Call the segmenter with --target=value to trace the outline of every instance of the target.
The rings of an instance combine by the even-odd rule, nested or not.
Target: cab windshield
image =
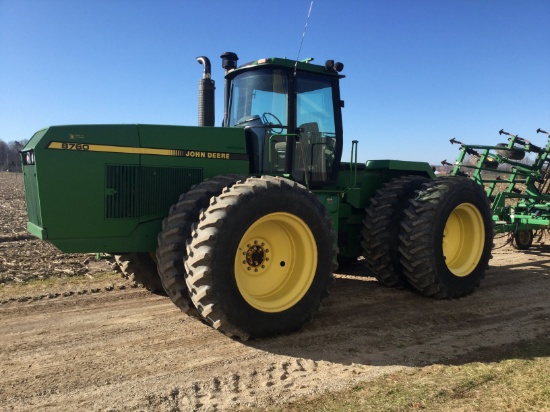
[[[288,81],[286,73],[279,69],[261,69],[244,73],[237,76],[232,83],[230,116],[229,119],[229,126],[239,126],[249,122],[255,119],[261,119],[264,117],[264,121],[274,123],[278,120],[281,125],[287,125]],[[268,116],[263,116],[266,112]]]

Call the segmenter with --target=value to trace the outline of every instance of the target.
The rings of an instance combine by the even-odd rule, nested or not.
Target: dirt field
[[[491,267],[480,289],[469,297],[453,301],[430,300],[411,292],[384,288],[371,278],[353,276],[363,270],[359,264],[350,273],[338,275],[330,297],[313,321],[298,332],[287,336],[244,342],[232,340],[180,312],[168,298],[148,293],[112,276],[103,277],[98,274],[108,270],[107,263],[94,261],[93,255],[63,255],[43,242],[29,238],[25,231],[25,214],[21,177],[0,175],[0,396],[0,409],[12,411],[41,410],[63,411],[70,410],[132,411],[143,410],[174,411],[217,411],[264,407],[352,385],[402,368],[500,359],[501,347],[550,335],[550,246],[538,245],[528,252],[518,252],[507,246],[495,249]],[[55,276],[59,281],[27,289],[22,286],[32,279],[47,279]]]

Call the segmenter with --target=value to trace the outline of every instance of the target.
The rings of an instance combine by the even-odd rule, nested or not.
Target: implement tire
[[[519,230],[513,233],[512,245],[515,249],[520,250],[528,250],[532,245],[534,238],[534,234],[532,230]]]
[[[441,299],[459,298],[472,293],[484,277],[491,255],[493,233],[492,214],[488,199],[480,185],[466,178],[458,177],[439,178],[424,184],[405,211],[400,237],[401,263],[410,285],[424,295]]]
[[[201,209],[207,208],[212,197],[221,194],[223,190],[230,187],[240,180],[244,181],[246,177],[238,175],[227,175],[212,178],[192,187],[188,192],[181,195],[177,203],[172,206],[167,217],[163,221],[162,231],[158,236],[158,246],[156,254],[160,279],[168,295],[174,303],[178,307],[186,314],[194,308],[191,302],[185,279],[184,259],[186,258],[186,242],[191,236],[191,226],[198,221]]]
[[[496,146],[501,148],[503,149],[499,149],[495,150],[496,153],[502,157],[507,159],[519,161],[524,159],[525,155],[525,151],[513,148],[512,149],[508,149],[506,143],[500,143]]]
[[[486,157],[481,165],[482,168],[488,169],[495,170],[499,168],[500,163],[496,160],[490,157]],[[469,156],[468,161],[471,165],[478,167],[480,163],[481,157],[477,155],[473,155]]]
[[[186,279],[192,300],[201,315],[210,325],[226,334],[245,340],[251,337],[262,337],[295,331],[308,321],[319,307],[322,299],[328,296],[328,289],[333,279],[333,271],[336,253],[335,238],[328,213],[317,197],[300,184],[283,178],[265,176],[238,183],[212,200],[210,206],[201,214],[199,223],[194,226],[192,238],[188,244],[185,264],[187,275]]]
[[[402,288],[406,285],[406,280],[400,260],[401,255],[398,249],[399,243],[399,236],[404,210],[409,205],[409,201],[414,195],[416,190],[420,188],[422,184],[430,180],[424,176],[408,175],[392,179],[378,190],[365,211],[366,216],[363,222],[363,229],[361,233],[361,245],[368,269],[383,286]]]
[[[114,256],[123,277],[143,287],[152,292],[159,294],[165,294],[157,269],[157,265],[152,255],[148,253],[126,253],[128,254],[116,255]]]

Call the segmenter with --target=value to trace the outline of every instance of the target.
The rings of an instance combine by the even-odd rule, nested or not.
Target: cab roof
[[[230,78],[241,72],[247,71],[254,68],[267,67],[274,67],[296,69],[300,71],[304,71],[314,73],[333,76],[340,78],[344,78],[345,76],[332,69],[328,69],[323,65],[311,64],[312,58],[305,59],[300,61],[293,60],[285,58],[264,58],[254,61],[248,62],[229,72],[226,77]]]

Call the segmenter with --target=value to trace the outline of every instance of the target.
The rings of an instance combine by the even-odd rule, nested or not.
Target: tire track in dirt
[[[2,330],[8,330],[1,358],[8,373],[2,377],[2,388],[9,394],[9,387],[16,391],[11,399],[23,411],[30,398],[33,407],[48,405],[53,408],[63,409],[73,404],[66,399],[56,404],[54,399],[72,394],[71,401],[82,402],[85,394],[105,385],[126,394],[135,392],[135,382],[166,377],[164,385],[182,380],[170,378],[173,373],[183,374],[191,378],[186,388],[177,386],[169,393],[178,393],[184,405],[186,401],[193,408],[218,408],[226,402],[241,404],[243,394],[254,399],[255,395],[267,389],[291,389],[295,381],[317,371],[317,362],[305,359],[292,359],[280,362],[272,361],[266,363],[261,360],[270,355],[229,339],[193,319],[185,317],[164,298],[134,296],[137,303],[144,306],[138,315],[132,306],[124,307],[135,299],[125,299],[119,301],[99,300],[77,298],[80,307],[74,307],[70,301],[33,304],[35,310],[25,309],[26,315],[15,320],[20,304],[1,310],[2,319],[11,319],[1,323]],[[168,317],[178,324],[199,329],[190,333],[195,336],[168,337],[165,324],[157,321]],[[151,393],[141,394],[141,400],[152,407],[173,398],[162,395],[165,391],[160,389]],[[229,369],[238,366],[236,371],[218,374],[214,371]],[[181,360],[184,354],[185,362],[168,362],[171,356]],[[257,364],[266,365],[260,368],[249,366]],[[45,397],[49,400],[43,404],[39,400]],[[17,360],[8,354],[17,353]],[[140,399],[135,393],[132,399]],[[126,407],[130,400],[124,399]],[[197,380],[200,375],[207,378]],[[113,364],[111,358],[117,359]]]
[[[405,367],[442,363],[457,364],[463,359],[476,360],[478,351],[490,347],[495,354],[504,345],[550,335],[550,308],[547,303],[550,292],[550,279],[547,260],[530,260],[534,255],[510,252],[494,254],[493,265],[481,287],[475,294],[459,300],[441,301],[426,299],[414,293],[381,287],[372,279],[351,275],[338,276],[331,295],[321,311],[303,330],[293,334],[243,343],[226,337],[195,319],[184,315],[167,299],[137,289],[24,303],[16,302],[0,306],[0,366],[4,372],[0,378],[0,402],[15,410],[47,409],[57,411],[77,408],[91,410],[162,410],[199,411],[232,410],[280,403],[328,390],[338,389]]]
[[[97,288],[97,284],[71,293],[65,289],[51,290],[48,295],[3,299],[0,309],[0,403],[5,410],[22,411],[110,410],[207,411],[237,410],[255,406],[259,408],[349,386],[402,368],[440,363],[449,364],[486,360],[487,353],[491,353],[491,360],[499,360],[500,348],[522,341],[550,336],[550,246],[535,245],[529,252],[521,252],[505,247],[493,251],[492,266],[477,293],[459,300],[441,301],[427,299],[409,291],[384,288],[371,278],[356,276],[365,271],[358,265],[346,275],[338,275],[331,295],[313,321],[294,334],[244,343],[228,338],[195,319],[184,315],[168,299],[137,289]],[[0,285],[48,277],[76,277],[104,270],[108,265],[91,264],[87,255],[63,255],[45,242],[25,237],[24,199],[21,180],[0,174],[0,241],[0,264]]]

